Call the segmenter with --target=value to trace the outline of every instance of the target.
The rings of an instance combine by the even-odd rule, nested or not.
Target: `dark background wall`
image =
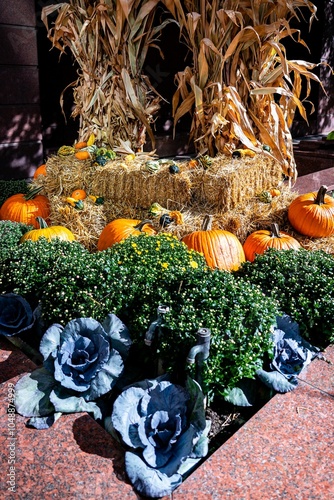
[[[0,178],[23,178],[33,174],[34,166],[42,161],[43,154],[41,120],[39,94],[39,77],[36,30],[35,6],[33,0],[17,0],[13,3],[6,0],[0,0],[0,150]]]
[[[73,143],[78,133],[78,122],[70,117],[72,105],[72,96],[70,88],[64,95],[65,117],[62,112],[59,101],[62,91],[77,78],[76,68],[71,54],[61,56],[59,51],[51,48],[51,42],[47,39],[46,30],[40,18],[43,6],[57,3],[57,0],[16,0],[12,2],[0,0],[0,75],[1,79],[0,94],[0,178],[26,178],[31,176],[38,165],[44,162],[49,154],[57,150],[60,145]],[[161,46],[166,58],[162,60],[156,50],[151,51],[144,69],[157,90],[166,100],[162,103],[161,110],[155,124],[155,130],[157,135],[165,138],[167,150],[171,140],[172,119],[171,114],[171,100],[174,89],[174,74],[185,67],[186,48],[179,45],[177,28],[170,24],[161,35]],[[318,9],[318,21],[315,21],[309,33],[307,22],[302,22],[297,26],[302,32],[302,37],[309,46],[310,51],[291,41],[286,42],[287,54],[289,59],[303,59],[314,62],[326,59],[334,66],[333,1],[313,0]],[[297,115],[292,130],[294,137],[324,133],[334,128],[333,105],[333,77],[328,69],[317,68],[316,72],[321,78],[328,91],[327,97],[317,84],[313,84],[310,99],[316,106],[316,110],[309,118],[308,124]],[[185,117],[176,129],[179,141],[184,140],[183,135],[188,129],[190,117]],[[310,110],[311,106],[306,103],[306,109]]]

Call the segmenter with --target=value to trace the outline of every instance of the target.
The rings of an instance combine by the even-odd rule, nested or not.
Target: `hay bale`
[[[291,234],[292,229],[288,221],[288,208],[290,204],[297,195],[294,191],[293,193],[288,185],[282,185],[280,188],[281,192],[280,196],[274,197],[270,203],[264,203],[256,196],[238,205],[234,208],[224,213],[217,214],[216,218],[216,222],[220,228],[227,230],[235,234],[242,243],[244,243],[248,235],[255,231],[264,229],[269,230],[272,223],[277,223],[280,229]]]
[[[47,197],[51,198],[54,196],[69,196],[76,189],[83,189],[89,193],[92,181],[96,174],[95,166],[94,168],[91,160],[77,160],[74,155],[62,157],[56,155],[52,155],[47,159],[46,166],[46,176],[38,176],[35,182],[43,185]]]
[[[175,175],[171,174],[168,166],[162,166],[157,173],[150,173],[145,170],[144,163],[134,162],[130,164],[120,161],[111,161],[103,167],[96,167],[96,174],[92,181],[91,188],[92,192],[97,193],[102,196],[107,200],[116,204],[121,204],[139,208],[149,208],[153,202],[157,202],[171,209],[181,206],[186,206],[190,204],[191,198],[191,180],[188,170],[181,170],[179,174]]]
[[[221,229],[229,231],[236,235],[242,244],[243,244],[249,234],[257,230],[270,228],[271,223],[277,223],[281,230],[286,230],[291,233],[292,229],[288,222],[287,213],[288,207],[291,202],[297,195],[286,185],[281,186],[281,195],[272,199],[272,203],[265,203],[260,201],[256,195],[250,199],[246,199],[233,209],[226,211],[211,210],[210,205],[197,204],[192,206],[191,209],[182,210],[184,221],[182,225],[177,226],[173,224],[167,227],[165,230],[172,233],[180,239],[187,234],[201,229],[205,214],[213,214],[212,229]],[[158,221],[154,221],[156,225]]]
[[[61,225],[67,227],[75,236],[77,241],[81,243],[90,251],[95,251],[97,247],[97,242],[100,234],[107,222],[103,206],[99,205],[95,205],[91,202],[85,201],[83,210],[78,210],[69,205],[63,198],[56,196],[49,197],[51,210],[50,215],[50,221],[52,225]]]
[[[168,231],[180,239],[187,234],[200,229],[205,214],[213,214],[213,227],[232,231],[243,244],[250,233],[260,229],[268,229],[271,223],[277,223],[282,231],[289,233],[299,241],[302,247],[311,250],[323,250],[334,255],[334,237],[314,239],[300,235],[294,231],[288,221],[287,215],[288,207],[298,193],[292,192],[288,184],[282,184],[282,168],[268,154],[264,153],[252,158],[233,159],[223,156],[215,157],[206,170],[200,165],[192,169],[188,161],[179,162],[180,173],[170,174],[168,166],[162,166],[157,173],[151,174],[144,169],[146,159],[138,157],[135,161],[128,163],[120,159],[111,161],[104,167],[94,166],[91,160],[84,161],[76,160],[73,156],[69,157],[51,156],[47,161],[47,175],[38,177],[33,184],[43,185],[45,194],[50,199],[51,211],[50,221],[54,225],[62,225],[69,228],[80,242],[91,251],[96,251],[99,235],[107,223],[117,218],[150,219],[149,208],[153,202],[157,202],[168,210],[178,210],[182,212],[184,221],[181,225],[172,224],[165,229],[161,229],[158,217],[153,219],[153,224],[157,231]],[[102,195],[105,199],[104,205],[94,205],[89,199],[85,200],[83,210],[77,210],[66,203],[66,198],[74,190],[79,188],[86,190],[88,194]],[[280,185],[281,195],[272,199],[272,203],[262,203],[257,196],[261,191]]]
[[[207,204],[214,210],[225,212],[250,199],[262,191],[277,186],[282,180],[282,169],[278,162],[265,152],[256,155],[254,158],[247,157],[240,159],[233,159],[224,155],[218,156],[214,158],[211,166],[206,170],[196,168],[195,174],[192,180],[192,189],[194,202]]]
[[[235,159],[222,155],[212,159],[212,165],[205,170],[201,165],[195,168],[189,168],[189,162],[183,161],[179,163],[180,172],[176,174],[171,174],[168,165],[162,165],[156,173],[149,173],[145,168],[146,158],[137,157],[133,162],[126,162],[121,158],[109,162],[104,166],[94,166],[91,160],[81,161],[72,157],[51,156],[47,161],[47,176],[37,178],[44,184],[46,196],[61,195],[69,196],[74,189],[84,189],[89,193],[104,197],[106,201],[138,208],[138,209],[149,208],[152,203],[157,202],[170,210],[188,207],[199,204],[209,205],[212,210],[225,211],[232,209],[242,202],[251,198],[261,191],[277,185],[282,179],[281,166],[268,153],[261,153],[252,158]]]

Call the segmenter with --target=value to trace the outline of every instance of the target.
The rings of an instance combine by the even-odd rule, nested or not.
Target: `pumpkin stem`
[[[278,224],[276,223],[272,223],[270,227],[271,229],[271,237],[278,238],[280,238],[281,237]]]
[[[324,198],[327,191],[328,187],[324,185],[322,185],[319,189],[314,203],[320,205],[324,204],[325,202]]]
[[[145,219],[135,226],[134,225],[134,229],[141,231],[142,231],[142,230],[144,226],[144,225],[148,224],[152,224],[152,221],[148,219]]]
[[[37,195],[43,190],[43,186],[37,186],[34,188],[30,188],[28,192],[24,195],[24,199],[26,200],[30,200],[34,198]]]
[[[38,216],[37,215],[36,219],[39,225],[40,229],[44,229],[48,228],[48,226],[46,222],[42,217]]]
[[[212,228],[213,215],[205,215],[203,221],[201,229],[202,231],[211,230]]]

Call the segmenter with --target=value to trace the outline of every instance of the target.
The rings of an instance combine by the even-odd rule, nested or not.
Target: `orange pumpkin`
[[[207,215],[204,219],[201,230],[192,233],[183,237],[182,241],[186,244],[189,249],[195,250],[203,254],[209,267],[214,268],[222,269],[227,271],[236,270],[240,267],[241,263],[245,261],[244,251],[242,245],[236,236],[231,232],[220,229],[211,229],[212,225],[212,215]]]
[[[40,228],[36,217],[41,217],[46,220],[50,214],[50,208],[49,201],[47,197],[38,193],[44,188],[38,187],[31,190],[26,194],[21,193],[13,195],[6,200],[1,207],[0,212],[0,220],[8,220],[34,226],[36,228]]]
[[[74,146],[74,148],[77,150],[79,150],[83,148],[87,147],[87,142],[84,141],[81,141],[77,142]]]
[[[188,165],[188,167],[192,169],[196,168],[199,164],[198,160],[194,159],[190,159],[192,160],[189,160]]]
[[[90,158],[90,153],[87,151],[83,151],[79,150],[75,153],[75,157],[80,160],[85,160]]]
[[[300,195],[292,201],[288,209],[288,219],[293,228],[301,234],[311,237],[327,237],[334,234],[334,198],[326,194],[327,190],[327,186],[321,186],[318,192],[311,192]]]
[[[23,234],[20,240],[20,244],[21,243],[28,240],[36,241],[44,237],[49,241],[52,239],[57,238],[63,241],[73,241],[76,239],[73,233],[67,228],[59,225],[55,226],[48,226],[45,220],[40,217],[35,217],[39,225],[39,229],[33,229]]]
[[[46,164],[43,164],[38,167],[37,168],[34,173],[33,178],[35,179],[40,175],[46,175]]]
[[[150,235],[156,234],[155,230],[152,226],[150,220],[143,220],[143,221],[132,219],[116,219],[111,222],[105,226],[100,235],[97,247],[99,251],[104,250],[110,247],[116,243],[121,241],[131,236],[138,236],[139,234],[146,233]]]
[[[281,192],[278,188],[273,188],[269,190],[269,193],[273,196],[271,197],[275,197],[280,196]]]
[[[76,200],[84,200],[87,196],[85,190],[81,189],[77,189],[73,191],[70,197]]]
[[[278,225],[275,223],[271,225],[271,230],[259,230],[252,233],[245,240],[243,247],[246,259],[251,262],[253,262],[257,255],[262,254],[269,248],[273,248],[278,250],[299,249],[300,245],[298,241],[287,233],[281,232],[280,233]]]

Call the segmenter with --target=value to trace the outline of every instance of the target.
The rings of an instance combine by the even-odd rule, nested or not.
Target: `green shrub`
[[[198,329],[202,327],[210,328],[212,336],[209,362],[205,366],[204,380],[206,391],[212,394],[223,394],[240,380],[245,377],[253,378],[257,369],[262,366],[263,360],[272,349],[270,333],[278,312],[278,306],[273,299],[265,297],[259,287],[252,286],[224,271],[213,271],[207,268],[203,256],[193,251],[189,251],[185,245],[169,234],[161,234],[153,237],[145,235],[125,240],[97,256],[105,258],[104,264],[106,272],[105,281],[98,290],[99,302],[110,303],[110,307],[115,306],[114,311],[130,328],[132,339],[138,343],[143,343],[145,333],[156,316],[157,307],[162,304],[169,306],[169,312],[165,315],[159,341],[153,343],[152,360],[158,356],[162,359],[164,368],[168,370],[183,370],[189,349],[196,343]]]
[[[258,284],[266,295],[273,297],[279,301],[281,310],[288,314],[299,324],[301,335],[318,346],[324,346],[334,341],[334,260],[333,256],[322,251],[308,251],[304,249],[296,251],[292,250],[280,251],[270,249],[252,263],[247,262],[236,272],[236,276],[242,277],[253,283]]]
[[[152,238],[143,235],[136,238],[131,238],[105,251],[91,254],[78,242],[63,242],[56,239],[49,242],[43,238],[35,242],[27,241],[11,251],[11,257],[1,263],[0,292],[13,291],[21,294],[27,298],[32,297],[42,301],[44,318],[47,324],[54,322],[66,322],[79,316],[92,316],[101,321],[110,312],[121,313],[130,322],[138,301],[150,312],[149,302],[156,303],[154,296],[156,284],[163,288],[171,281],[177,280],[189,270],[206,267],[204,259],[198,252],[189,251],[185,245],[173,237],[162,235]],[[150,316],[144,321],[141,316],[137,328],[142,330],[150,323]]]
[[[13,251],[18,245],[21,238],[23,234],[32,229],[32,226],[28,226],[20,223],[9,221],[3,220],[5,221],[0,221],[0,261],[10,258]]]
[[[177,290],[185,276],[189,274],[194,274],[203,269],[207,269],[204,257],[197,252],[190,250],[174,236],[166,232],[153,237],[144,234],[137,237],[131,237],[114,246],[106,251],[110,256],[111,261],[119,267],[115,277],[112,277],[109,288],[115,287],[115,281],[118,288],[116,302],[122,305],[122,313],[123,319],[133,331],[133,335],[142,338],[144,332],[155,315],[158,304]]]
[[[203,271],[198,273],[188,275],[169,298],[170,313],[166,314],[159,349],[159,353],[166,363],[172,366],[184,364],[190,348],[196,344],[198,328],[209,328],[211,332],[210,357],[204,366],[203,381],[205,392],[211,397],[215,394],[225,395],[239,381],[244,378],[254,378],[256,370],[262,366],[265,358],[272,355],[271,331],[280,310],[275,300],[264,295],[259,287],[249,284],[243,280],[234,278],[232,274],[222,271]]]
[[[189,251],[185,245],[166,233],[151,238],[145,234],[135,237],[131,237],[102,252],[91,254],[84,259],[62,260],[53,272],[53,278],[48,287],[48,291],[44,293],[43,301],[48,304],[45,308],[48,322],[60,317],[63,321],[72,319],[79,316],[92,316],[101,321],[110,312],[117,313],[132,331],[133,340],[142,340],[144,331],[148,327],[162,294],[175,282],[179,282],[180,278],[186,274],[188,270],[194,270],[206,267],[204,258],[196,252]]]
[[[29,186],[29,185],[26,180],[0,180],[0,206],[11,196],[20,193],[26,194],[28,192]]]
[[[43,306],[44,297],[48,295],[48,288],[54,279],[58,279],[58,290],[61,286],[61,274],[63,270],[64,263],[70,263],[69,267],[78,261],[84,265],[85,257],[89,258],[90,254],[82,245],[77,242],[67,242],[56,239],[48,242],[44,237],[35,242],[29,240],[12,249],[10,255],[7,259],[0,261],[0,292],[4,293],[9,292],[13,292],[21,295],[34,305],[41,300]],[[74,294],[75,287],[75,283],[72,287]],[[69,297],[72,295],[68,289]]]

